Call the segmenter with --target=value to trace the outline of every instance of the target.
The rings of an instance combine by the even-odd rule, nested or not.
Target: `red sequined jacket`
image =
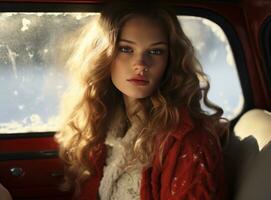
[[[165,157],[162,168],[159,163],[159,155],[154,156],[152,167],[142,171],[142,175],[140,191],[140,199],[143,200],[226,200],[226,190],[227,192],[225,181],[223,159],[221,149],[216,138],[212,135],[193,124],[191,119],[185,109],[182,114],[183,119],[180,128],[176,132],[171,132],[166,142],[164,152]],[[90,161],[94,164],[96,171],[86,183],[82,187],[80,198],[80,200],[97,200],[99,184],[101,180],[106,156],[106,147],[103,143],[95,155],[90,157]]]

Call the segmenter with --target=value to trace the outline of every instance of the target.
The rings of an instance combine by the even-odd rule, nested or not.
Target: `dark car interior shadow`
[[[229,136],[228,144],[225,148],[224,155],[225,167],[226,175],[228,183],[229,196],[231,200],[234,199],[238,189],[238,187],[240,184],[239,180],[242,176],[242,172],[244,171],[244,168],[251,158],[253,158],[259,151],[259,149],[257,141],[254,136],[250,136],[242,140],[237,136],[233,133]]]
[[[229,188],[229,200],[270,200],[271,198],[271,157],[271,142],[267,143],[260,151],[259,146],[257,141],[255,137],[251,136],[246,137],[242,140],[237,136],[233,133],[230,137],[229,142],[225,150],[224,156],[225,162],[225,167]]]

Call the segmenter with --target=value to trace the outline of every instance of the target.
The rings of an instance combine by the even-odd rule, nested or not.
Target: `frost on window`
[[[67,84],[67,78],[63,66],[59,66],[56,61],[58,56],[57,45],[64,35],[74,31],[88,21],[92,15],[85,13],[0,13],[0,27],[1,25],[0,37],[0,133],[14,133],[33,132],[56,131],[58,128],[58,123],[57,114],[59,110],[59,101]]]
[[[223,31],[218,25],[211,21],[207,19],[198,17],[184,16],[178,16],[179,20],[181,23],[186,34],[192,42],[196,50],[197,56],[203,68],[203,70],[207,75],[209,79],[210,83],[210,89],[208,97],[213,102],[223,108],[224,112],[223,116],[229,119],[232,119],[238,115],[242,110],[244,103],[244,99],[239,79],[237,72],[235,63],[229,43],[226,36]]]

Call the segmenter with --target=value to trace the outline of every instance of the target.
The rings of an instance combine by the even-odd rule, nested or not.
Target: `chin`
[[[144,94],[140,93],[136,93],[130,94],[132,93],[126,93],[125,95],[128,97],[136,99],[143,99],[148,97],[152,94],[150,93],[142,93]]]

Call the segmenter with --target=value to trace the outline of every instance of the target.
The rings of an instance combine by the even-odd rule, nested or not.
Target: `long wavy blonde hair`
[[[194,49],[190,41],[184,33],[176,16],[170,9],[157,4],[147,3],[142,6],[137,3],[119,3],[106,6],[104,11],[93,19],[81,31],[73,45],[67,64],[73,77],[72,83],[63,99],[62,117],[63,121],[61,130],[56,135],[56,139],[59,144],[60,156],[64,162],[66,174],[65,179],[66,186],[73,187],[78,192],[82,183],[95,172],[89,160],[89,156],[99,144],[103,143],[107,132],[107,128],[118,105],[124,103],[120,93],[113,85],[110,75],[110,66],[116,55],[118,44],[118,38],[125,22],[136,15],[141,15],[159,22],[168,36],[169,52],[168,64],[159,88],[149,97],[140,100],[145,116],[144,129],[138,133],[131,152],[134,158],[146,166],[150,165],[154,150],[154,139],[157,133],[164,133],[161,137],[166,138],[168,132],[177,128],[182,120],[182,114],[179,107],[186,107],[193,120],[202,125],[203,128],[216,136],[218,128],[222,127],[220,120],[223,113],[222,109],[210,102],[207,97],[209,86],[206,76],[202,71],[200,65],[195,56]],[[213,112],[209,114],[201,108],[201,100],[206,107],[210,108]]]

